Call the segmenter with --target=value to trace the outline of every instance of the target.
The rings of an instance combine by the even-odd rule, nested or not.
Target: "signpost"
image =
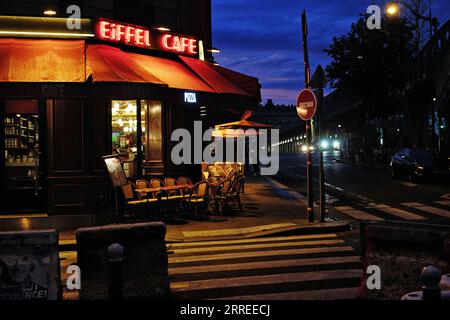
[[[325,88],[327,83],[327,79],[326,74],[320,64],[312,76],[311,85],[313,88],[317,89],[318,94],[318,134],[319,146],[321,141],[321,134],[322,116],[324,99],[323,94],[323,88]],[[325,222],[326,215],[325,214],[325,185],[324,180],[323,157],[323,151],[320,146],[319,155],[319,190],[320,200],[319,204],[320,220],[321,222]]]
[[[306,11],[303,11],[301,15],[304,57],[305,77],[305,88],[307,89],[301,91],[298,97],[297,106],[297,110],[300,118],[306,121],[306,125],[307,153],[307,216],[309,224],[314,222],[313,184],[312,186],[312,166],[311,139],[312,141],[311,132],[311,120],[315,113],[317,106],[317,101],[314,94],[310,89],[310,73],[309,58],[307,42],[308,30],[307,26]]]
[[[317,108],[317,100],[316,96],[312,90],[308,89],[304,89],[302,90],[301,90],[297,98],[297,112],[299,116],[303,121],[307,121],[311,120],[314,116],[316,112]]]

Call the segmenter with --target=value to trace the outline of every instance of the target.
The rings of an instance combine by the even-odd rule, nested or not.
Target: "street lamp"
[[[389,4],[387,7],[386,11],[389,16],[393,16],[398,14],[399,10],[399,9],[397,4]]]

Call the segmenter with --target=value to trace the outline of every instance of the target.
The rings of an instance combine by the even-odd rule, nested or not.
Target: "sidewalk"
[[[246,177],[245,192],[242,196],[243,211],[239,214],[235,207],[230,214],[224,216],[210,215],[208,220],[202,221],[188,220],[183,224],[167,224],[167,233],[166,238],[167,242],[182,242],[239,239],[258,237],[271,235],[304,234],[314,234],[328,232],[348,231],[349,225],[347,221],[319,223],[319,213],[315,211],[315,223],[308,223],[306,217],[306,204],[305,199],[302,195],[270,178],[262,176],[260,177]],[[15,230],[48,229],[54,228],[55,219],[63,221],[65,227],[58,227],[61,250],[75,250],[75,229],[85,226],[91,226],[95,223],[92,216],[77,218],[73,216],[59,216],[53,217],[45,215],[29,216],[24,215],[2,219],[2,224],[10,231]]]
[[[307,222],[306,211],[306,202],[302,195],[268,177],[246,177],[245,192],[242,197],[243,209],[242,213],[233,212],[233,215],[223,216],[213,216],[207,221],[192,221],[184,225],[167,225],[167,242],[203,241],[212,239],[219,240],[246,238],[271,235],[272,234],[300,234],[345,231],[348,227],[348,222],[332,222],[320,223],[317,212],[315,216],[315,223],[311,224]]]

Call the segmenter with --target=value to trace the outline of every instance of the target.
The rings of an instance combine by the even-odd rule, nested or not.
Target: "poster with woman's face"
[[[49,237],[41,234],[7,233],[0,233],[0,301],[35,300],[43,300],[56,299],[58,291],[59,269],[57,251],[57,247],[53,245],[48,246],[40,243],[44,242],[48,242]]]

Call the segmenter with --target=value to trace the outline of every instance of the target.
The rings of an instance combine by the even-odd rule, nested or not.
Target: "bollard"
[[[124,249],[120,244],[114,243],[108,247],[107,252],[109,264],[109,296],[110,300],[121,300],[123,296],[123,265],[122,267]]]
[[[428,266],[423,269],[421,274],[421,278],[423,285],[422,289],[423,291],[423,300],[441,300],[441,290],[439,284],[441,280],[441,274],[440,270],[433,266]]]

